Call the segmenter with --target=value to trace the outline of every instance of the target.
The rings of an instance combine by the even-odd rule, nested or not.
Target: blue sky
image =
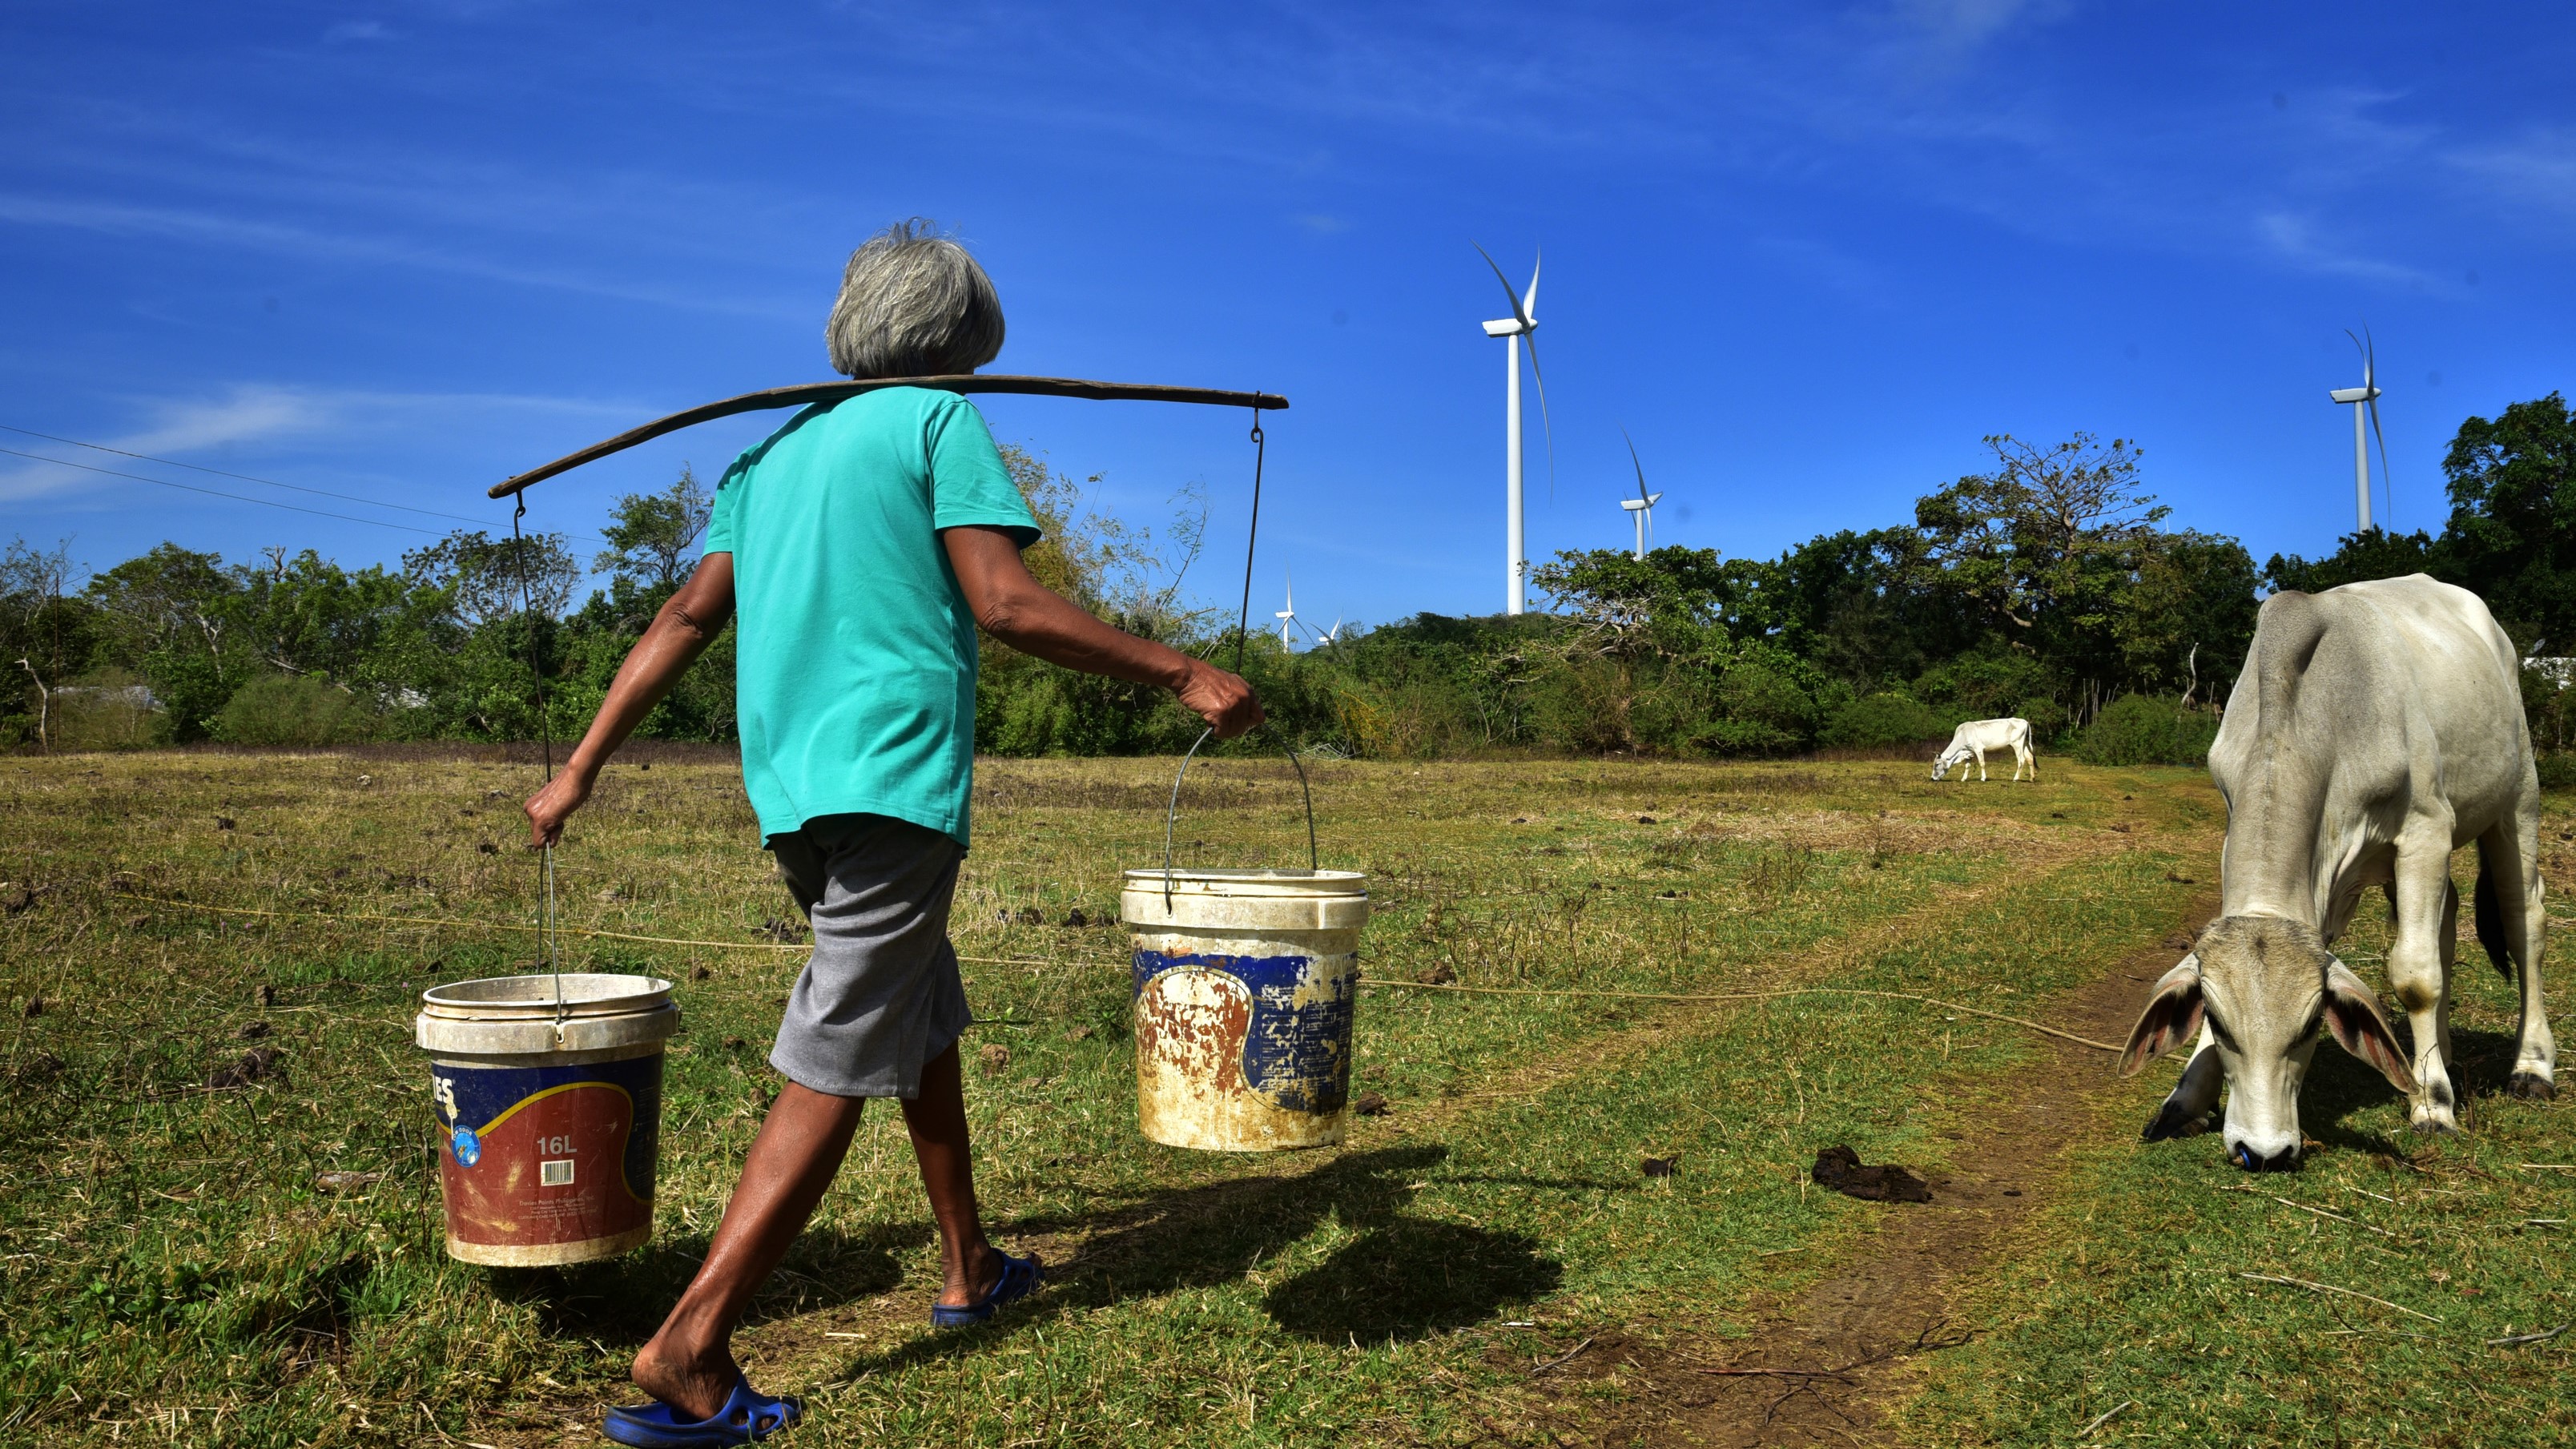
[[[1301,614],[1383,621],[1417,611],[1490,612],[1502,602],[1502,355],[1476,324],[1503,309],[1474,241],[1519,273],[1545,248],[1539,315],[1556,444],[1553,500],[1533,411],[1530,552],[1624,543],[1625,426],[1664,491],[1657,538],[1764,557],[1819,531],[1904,521],[1913,498],[1983,464],[1982,434],[2129,436],[2178,524],[2240,535],[2254,552],[2327,550],[2352,521],[2349,418],[2323,392],[2359,381],[2347,326],[2376,333],[2397,525],[2439,526],[2441,451],[2461,418],[2568,386],[2576,350],[2567,292],[2576,209],[2575,25],[2559,7],[1903,3],[1649,8],[624,4],[91,5],[18,0],[0,24],[0,423],[507,526],[490,482],[659,413],[743,390],[828,377],[819,328],[847,249],[895,217],[935,216],[979,250],[1011,323],[999,370],[1277,390],[1255,609],[1295,570]],[[1251,463],[1240,412],[991,398],[994,430],[1102,483],[1104,505],[1149,525],[1194,481],[1216,505],[1201,595],[1233,594]],[[0,527],[102,567],[168,538],[242,559],[271,544],[387,562],[426,537],[0,457]],[[580,533],[617,493],[660,485],[686,459],[710,476],[776,419],[712,424],[539,487],[531,520]],[[439,531],[454,520],[344,504],[0,434],[0,445]]]

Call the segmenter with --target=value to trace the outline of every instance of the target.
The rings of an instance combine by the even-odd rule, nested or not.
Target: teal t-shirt
[[[899,818],[968,842],[978,662],[977,626],[937,532],[968,524],[1005,528],[1025,549],[1040,533],[979,412],[958,394],[910,387],[887,389],[804,411],[730,465],[717,491],[704,552],[732,554],[737,612],[737,706],[745,786],[765,837],[794,832],[816,817],[863,812]]]

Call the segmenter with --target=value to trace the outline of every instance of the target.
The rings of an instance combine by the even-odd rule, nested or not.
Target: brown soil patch
[[[1930,1175],[1933,1203],[1878,1206],[1880,1228],[1847,1263],[1813,1286],[1758,1308],[1757,1330],[1748,1338],[1656,1343],[1609,1333],[1532,1383],[1565,1417],[1551,1426],[1559,1443],[1688,1443],[1729,1449],[1812,1444],[1893,1444],[1882,1429],[1886,1411],[1911,1389],[1926,1356],[1964,1341],[1974,1328],[1956,1318],[1955,1301],[2036,1209],[2063,1189],[2058,1159],[2080,1132],[2120,1126],[2110,1112],[2117,1084],[2104,1053],[2043,1037],[2044,1052],[2013,1080],[2014,1106],[1989,1115],[1956,1142],[1951,1170]],[[2111,1041],[2123,1040],[2148,985],[2184,953],[2178,945],[2160,944],[2124,958],[2094,982],[2048,1004],[2044,1019],[2080,1034]],[[2216,914],[2215,891],[2195,900],[2181,926],[2186,937]],[[1597,1396],[1615,1380],[1615,1404]]]

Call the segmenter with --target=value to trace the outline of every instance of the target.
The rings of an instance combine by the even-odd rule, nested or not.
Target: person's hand
[[[1181,703],[1205,719],[1218,739],[1235,738],[1264,722],[1265,716],[1249,684],[1238,675],[1194,659],[1187,678],[1176,692]]]
[[[559,841],[566,821],[588,799],[593,782],[587,772],[567,768],[526,802],[524,810],[531,824],[531,848],[553,845]]]

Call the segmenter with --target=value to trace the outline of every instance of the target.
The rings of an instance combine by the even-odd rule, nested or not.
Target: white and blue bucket
[[[1125,872],[1120,918],[1134,937],[1133,976],[1140,1132],[1157,1143],[1208,1151],[1268,1152],[1339,1144],[1350,1095],[1359,938],[1371,911],[1365,873],[1339,870],[1175,870],[1168,868]]]

